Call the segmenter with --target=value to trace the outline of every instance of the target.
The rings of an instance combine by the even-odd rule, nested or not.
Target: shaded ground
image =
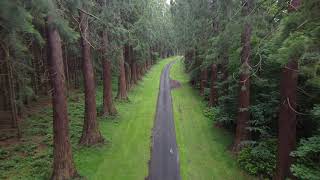
[[[244,174],[237,165],[236,159],[232,157],[228,150],[228,146],[231,144],[232,136],[228,133],[218,128],[213,127],[213,121],[204,116],[203,111],[206,107],[206,106],[198,92],[191,88],[189,84],[189,76],[185,74],[183,65],[181,61],[176,62],[171,69],[171,78],[178,80],[181,84],[181,88],[172,90],[173,106],[177,141],[179,148],[180,166],[181,176],[183,180],[247,180],[251,178]]]
[[[149,175],[149,180],[180,180],[179,161],[177,143],[176,145],[175,129],[174,125],[172,108],[171,93],[171,88],[178,85],[175,81],[170,81],[169,75],[171,67],[173,63],[173,61],[165,66],[161,76],[160,83],[160,89],[158,99],[157,110],[154,128],[153,129],[153,133],[152,152],[150,164]]]

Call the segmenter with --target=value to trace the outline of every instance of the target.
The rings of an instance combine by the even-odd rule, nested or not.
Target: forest
[[[320,180],[320,0],[0,0],[0,179],[41,179],[64,180],[68,179],[153,180],[265,179],[284,180],[288,179],[311,180]]]

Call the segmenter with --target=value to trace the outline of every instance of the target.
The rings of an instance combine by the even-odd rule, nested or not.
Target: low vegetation
[[[77,144],[81,135],[82,128],[84,107],[83,103],[84,99],[84,94],[79,92],[73,92],[68,99],[68,106],[70,123],[70,130],[71,142],[74,152],[75,164],[81,176],[91,179],[124,179],[140,180],[147,176],[148,168],[148,161],[150,158],[150,138],[156,106],[160,76],[164,65],[177,58],[172,58],[158,62],[150,71],[129,94],[129,102],[116,102],[118,114],[112,117],[99,117],[100,129],[102,134],[107,140],[105,144],[92,147],[82,147]],[[52,162],[53,158],[52,154],[52,111],[50,105],[39,112],[32,115],[23,121],[21,128],[23,129],[23,138],[18,142],[8,142],[8,145],[2,145],[0,151],[0,179],[49,179],[52,171]],[[97,102],[101,102],[102,94],[102,87],[97,88]]]
[[[197,93],[189,84],[190,76],[184,72],[184,65],[182,61],[179,61],[173,65],[170,75],[172,79],[177,80],[181,83],[181,87],[173,90],[172,92],[173,102],[174,116],[179,154],[182,178],[186,180],[197,180],[220,179],[232,180],[236,177],[240,180],[251,179],[243,173],[240,169],[231,153],[228,149],[232,143],[232,135],[226,131],[217,127],[214,127],[214,119],[206,117],[204,111],[206,105],[202,98]]]

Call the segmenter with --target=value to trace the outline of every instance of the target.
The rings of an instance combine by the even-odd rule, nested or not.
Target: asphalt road
[[[176,139],[174,122],[173,118],[172,103],[170,81],[169,75],[171,66],[175,62],[173,62],[166,65],[162,73],[160,81],[160,86],[155,123],[153,130],[153,140],[151,158],[149,170],[149,180],[181,180],[179,166],[179,159],[177,146]]]

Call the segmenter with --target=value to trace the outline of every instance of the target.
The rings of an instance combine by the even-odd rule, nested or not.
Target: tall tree
[[[243,6],[242,12],[245,19],[244,28],[241,39],[242,48],[241,55],[240,79],[239,84],[239,91],[238,112],[236,130],[235,138],[233,148],[233,152],[237,152],[241,149],[241,145],[242,141],[248,140],[249,136],[249,132],[248,130],[250,114],[249,110],[250,102],[250,71],[251,49],[251,40],[252,28],[250,23],[248,19],[250,14],[252,10],[253,2],[255,0],[246,0],[242,2]]]
[[[119,73],[118,86],[118,90],[117,99],[122,100],[127,100],[128,98],[127,94],[126,81],[125,68],[124,55],[123,48],[120,48],[118,57],[119,59]]]
[[[217,89],[216,85],[217,87],[216,81],[217,83],[217,66],[216,64],[212,64],[211,69],[211,82],[210,91],[209,106],[214,107],[212,106],[216,106],[218,103],[218,94]]]
[[[296,145],[296,128],[297,122],[296,117],[297,97],[298,73],[299,69],[298,63],[299,57],[289,57],[291,58],[282,70],[281,76],[280,89],[280,99],[281,97],[280,111],[278,123],[278,150],[276,171],[275,178],[277,180],[283,180],[289,177],[294,178],[290,171],[290,167],[294,159],[289,155],[294,149]],[[302,0],[292,0],[287,11],[291,12],[296,11],[300,6]]]
[[[80,144],[88,146],[103,142],[104,140],[99,130],[97,119],[96,100],[96,92],[94,72],[93,65],[91,58],[91,51],[89,41],[89,32],[88,15],[81,10],[79,12],[80,19],[79,17],[80,27],[81,40],[82,52],[82,64],[84,80],[85,100],[85,114],[82,135],[80,139]]]
[[[205,95],[205,89],[207,85],[207,81],[208,73],[207,68],[205,68],[201,71],[200,76],[200,95],[203,96]]]
[[[67,109],[66,87],[65,82],[64,69],[62,52],[60,35],[57,29],[53,24],[54,19],[53,16],[47,16],[47,28],[48,50],[48,57],[50,73],[51,84],[53,89],[52,94],[53,121],[54,141],[53,145],[54,147],[53,173],[51,179],[70,179],[77,176],[77,173],[73,162],[71,146],[69,138],[69,125]]]
[[[107,58],[108,56],[106,55],[108,50],[109,50],[109,41],[108,34],[104,29],[102,38],[103,40],[103,49],[105,53],[105,55],[103,61],[103,115],[112,115],[116,114],[116,109],[113,102],[112,91],[112,82],[111,61]]]

